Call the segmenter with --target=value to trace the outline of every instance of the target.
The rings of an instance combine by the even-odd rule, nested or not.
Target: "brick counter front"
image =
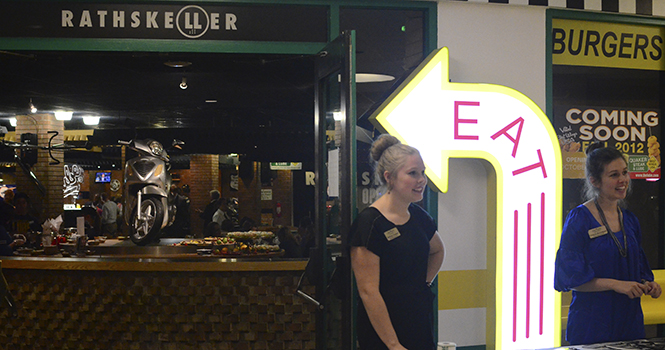
[[[107,261],[103,259],[11,259],[2,261],[1,267],[19,309],[17,318],[11,318],[7,309],[0,309],[0,349],[162,349],[166,350],[209,349],[241,350],[247,349],[315,349],[315,307],[294,294],[298,280],[305,266],[305,261],[238,261],[172,262],[154,259],[133,259]],[[313,287],[307,286],[304,291],[313,293]]]

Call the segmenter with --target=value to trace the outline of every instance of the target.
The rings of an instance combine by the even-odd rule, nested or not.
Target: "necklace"
[[[617,212],[619,220],[620,226],[620,232],[622,232],[624,236],[624,242],[623,248],[617,238],[610,228],[603,211],[599,204],[598,204],[597,200],[594,200],[595,205],[600,215],[603,224],[606,228],[608,232],[611,236],[619,250],[622,257],[627,257],[627,239],[626,235],[624,231],[623,220],[618,204],[617,206]]]

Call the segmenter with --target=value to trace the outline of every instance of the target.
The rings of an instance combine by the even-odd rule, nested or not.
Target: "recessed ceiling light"
[[[217,100],[215,99],[208,99],[204,101],[207,103],[217,103]]]
[[[168,61],[163,63],[166,64],[164,65],[174,68],[183,68],[192,65],[192,62],[184,61]]]
[[[55,118],[56,120],[67,121],[72,119],[73,113],[74,112],[68,111],[56,111],[55,113],[54,111]]]
[[[84,124],[87,125],[98,125],[100,120],[100,117],[98,116],[84,116],[83,119]]]

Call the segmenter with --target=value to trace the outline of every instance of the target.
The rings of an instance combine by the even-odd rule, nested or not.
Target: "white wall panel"
[[[485,344],[486,330],[485,324],[486,312],[486,308],[474,308],[470,309],[439,310],[439,323],[438,325],[439,341],[448,341],[456,343],[458,347],[480,345]]]
[[[438,46],[450,48],[450,79],[455,82],[478,83],[490,83],[502,85],[518,90],[529,97],[544,110],[546,105],[546,59],[546,7],[538,6],[508,6],[501,4],[482,4],[463,2],[451,2],[445,1],[439,3],[438,20]]]
[[[487,225],[486,221],[487,215],[487,175],[486,170],[479,160],[465,159],[450,159],[449,191],[439,195],[438,204],[438,216],[439,230],[446,248],[446,253],[443,270],[465,270],[486,269]]]

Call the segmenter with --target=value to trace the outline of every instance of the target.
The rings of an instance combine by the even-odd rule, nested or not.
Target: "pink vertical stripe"
[[[517,341],[516,340],[517,314],[517,278],[518,256],[518,212],[516,209],[514,212],[514,257],[513,294],[513,342]]]
[[[531,299],[530,295],[531,273],[531,252],[532,248],[531,243],[531,236],[532,232],[531,228],[532,216],[532,204],[528,202],[527,207],[527,254],[526,269],[527,267],[526,275],[527,273],[526,280],[526,337],[528,340],[530,333],[530,307]]]
[[[544,312],[544,271],[545,239],[545,194],[544,191],[541,195],[541,210],[540,245],[540,297],[539,320],[539,334],[542,335],[543,334]]]

